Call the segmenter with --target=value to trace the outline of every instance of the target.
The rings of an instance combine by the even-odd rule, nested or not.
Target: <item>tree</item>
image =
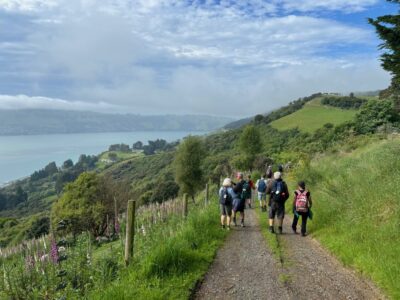
[[[33,221],[31,226],[26,232],[26,238],[30,239],[37,238],[38,238],[49,233],[50,227],[50,219],[47,217],[40,217],[42,218],[37,218]]]
[[[398,112],[400,109],[400,14],[388,15],[380,16],[375,19],[369,18],[368,20],[370,24],[374,26],[378,35],[384,42],[380,45],[380,49],[386,49],[386,52],[381,55],[382,66],[384,69],[392,74],[392,80],[391,85],[388,90],[390,91],[386,95],[391,94]],[[400,4],[400,0],[386,0],[389,2]]]
[[[260,132],[254,125],[250,125],[245,127],[242,133],[239,138],[239,147],[241,151],[243,156],[236,162],[240,164],[241,168],[251,170],[253,165],[254,160],[256,155],[261,152],[262,148],[262,142]]]
[[[385,100],[372,100],[365,104],[362,108],[360,112],[356,115],[354,127],[355,131],[359,134],[363,134],[372,133],[376,131],[380,126],[385,126],[390,123],[396,121],[398,117],[393,108],[393,102]]]
[[[196,192],[202,188],[203,176],[201,166],[203,160],[205,156],[205,152],[204,147],[202,141],[199,137],[189,136],[178,147],[174,162],[175,168],[175,178],[180,187],[180,191],[187,194],[192,197],[193,201],[195,196]]]
[[[132,146],[132,149],[135,150],[142,150],[143,147],[143,143],[140,141],[135,142]]]
[[[62,166],[62,169],[68,169],[72,167],[73,167],[73,161],[70,159],[69,159],[65,161],[64,162]]]
[[[52,207],[51,220],[54,227],[62,220],[67,221],[68,226],[67,231],[77,234],[87,230],[96,236],[103,234],[106,228],[106,214],[113,215],[113,200],[107,188],[107,183],[95,173],[91,172],[84,172],[79,176],[77,180],[65,186],[64,193],[58,201],[54,203]]]
[[[49,163],[49,164],[45,166],[44,171],[46,172],[47,176],[50,176],[58,172],[58,170],[57,166],[55,162],[53,162]]]

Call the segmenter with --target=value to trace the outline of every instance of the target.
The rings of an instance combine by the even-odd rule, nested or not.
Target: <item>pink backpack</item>
[[[299,190],[296,191],[297,196],[296,197],[295,208],[297,212],[308,212],[309,209],[308,204],[308,199],[307,195],[308,191],[306,190],[305,190],[302,192]]]

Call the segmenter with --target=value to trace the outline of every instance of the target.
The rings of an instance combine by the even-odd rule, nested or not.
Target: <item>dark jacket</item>
[[[234,185],[233,190],[235,194],[236,194],[239,199],[242,197],[242,193],[243,189],[244,180],[241,180],[241,181]]]

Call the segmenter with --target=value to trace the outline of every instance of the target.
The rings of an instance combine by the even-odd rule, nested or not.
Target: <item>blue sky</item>
[[[391,77],[380,67],[378,46],[380,42],[371,26],[367,24],[366,18],[399,11],[397,5],[377,0],[241,0],[102,0],[0,0],[0,108],[41,108],[87,110],[106,112],[127,112],[147,114],[178,113],[225,115],[241,117],[268,111],[298,98],[320,91],[350,92],[381,89],[388,86]]]

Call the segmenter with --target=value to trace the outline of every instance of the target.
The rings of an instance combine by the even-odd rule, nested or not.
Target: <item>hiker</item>
[[[268,165],[266,172],[267,179],[268,178],[272,178],[273,174],[272,167],[271,165]]]
[[[261,211],[266,211],[266,198],[267,182],[265,178],[266,176],[264,173],[261,178],[257,180],[256,184],[258,197],[259,202]]]
[[[246,180],[243,186],[243,192],[245,200],[245,201],[248,205],[249,208],[251,208],[252,202],[252,190],[256,188],[255,187],[254,183],[251,179],[251,175],[248,175]]]
[[[282,180],[281,176],[282,176],[281,172],[274,172],[274,180],[269,184],[267,188],[267,192],[270,196],[269,222],[269,230],[271,233],[275,233],[274,224],[275,215],[278,220],[278,233],[282,235],[282,227],[285,211],[285,201],[288,199],[289,195],[287,184]]]
[[[220,203],[221,225],[221,226],[224,230],[225,226],[225,220],[226,222],[226,227],[229,231],[230,229],[231,218],[232,212],[232,207],[234,195],[232,187],[232,183],[230,178],[225,178],[223,182],[222,186],[219,191]]]
[[[301,215],[302,218],[301,233],[302,237],[307,235],[306,230],[307,220],[310,215],[310,209],[312,205],[311,194],[307,189],[306,191],[306,186],[304,181],[300,181],[298,184],[298,189],[294,192],[293,209],[294,216],[292,224],[293,233],[297,234],[297,224]]]
[[[243,187],[245,183],[245,179],[244,181],[242,172],[237,174],[238,183],[234,184],[233,190],[234,194],[233,205],[233,221],[235,226],[237,226],[236,217],[236,213],[238,212],[240,213],[241,221],[241,226],[244,227],[244,218],[245,200],[245,196],[247,195],[243,195]]]

